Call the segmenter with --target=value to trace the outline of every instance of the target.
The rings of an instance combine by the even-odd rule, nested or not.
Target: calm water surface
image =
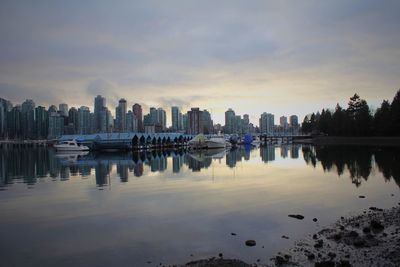
[[[0,253],[2,266],[148,266],[182,263],[223,253],[226,258],[239,258],[251,263],[259,259],[264,263],[278,251],[292,245],[295,240],[332,223],[341,216],[351,215],[371,206],[386,208],[396,205],[399,201],[400,169],[400,150],[396,148],[342,146],[318,147],[293,145],[289,146],[269,146],[256,149],[242,149],[196,153],[173,151],[139,153],[91,153],[79,155],[57,154],[53,149],[0,150]],[[246,247],[244,243],[247,239],[256,239],[257,247]],[[287,217],[292,213],[305,215],[305,219],[301,221]],[[289,240],[280,238],[283,234],[289,236]],[[312,221],[313,217],[319,218],[317,224]],[[362,200],[359,195],[367,196]]]

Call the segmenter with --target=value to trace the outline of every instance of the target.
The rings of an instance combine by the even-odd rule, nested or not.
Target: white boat
[[[53,146],[58,151],[88,151],[89,149],[89,147],[82,145],[77,143],[76,140],[73,140],[69,141],[63,141]]]
[[[227,147],[225,137],[221,135],[216,135],[209,138],[206,137],[202,134],[198,135],[188,142],[189,147],[193,149],[208,149],[221,148],[225,148]]]
[[[219,135],[210,137],[210,139],[206,140],[206,147],[209,148],[225,148],[226,146],[226,141],[224,136],[217,136]]]

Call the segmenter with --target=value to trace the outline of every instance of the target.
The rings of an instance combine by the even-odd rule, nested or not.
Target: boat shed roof
[[[169,138],[172,140],[176,138],[193,138],[193,135],[184,134],[180,133],[143,133],[128,132],[124,133],[105,133],[89,134],[83,135],[85,134],[69,135],[62,135],[59,139],[60,141],[73,140],[73,139],[81,141],[89,141],[112,140],[120,140],[118,141],[124,140],[128,141],[132,140],[136,135],[139,140],[142,136],[146,139],[151,138],[151,139],[156,138],[156,139],[161,138]]]

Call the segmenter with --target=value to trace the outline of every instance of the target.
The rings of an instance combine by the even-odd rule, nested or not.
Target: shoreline
[[[339,267],[358,266],[400,266],[400,202],[399,205],[388,209],[382,209],[375,207],[371,207],[367,210],[363,210],[360,214],[348,217],[342,217],[334,223],[313,234],[308,235],[302,239],[295,242],[292,246],[285,250],[277,253],[275,257],[271,258],[269,263],[248,263],[235,259],[225,259],[221,257],[215,257],[207,259],[196,260],[179,266],[182,267],[215,267],[219,266],[232,267],[265,266],[263,267],[292,266]]]
[[[329,136],[319,136],[321,137],[316,137],[309,139],[302,139],[294,140],[293,143],[302,144],[325,145],[357,145],[380,146],[400,146],[400,137],[351,137]]]

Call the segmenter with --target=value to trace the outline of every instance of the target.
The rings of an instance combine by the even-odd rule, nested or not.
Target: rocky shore
[[[279,253],[271,259],[271,263],[253,263],[249,264],[238,260],[223,259],[222,256],[205,260],[193,261],[182,266],[203,267],[226,266],[240,267],[255,266],[304,266],[327,267],[368,266],[400,266],[400,206],[389,209],[384,210],[376,207],[371,207],[359,215],[347,218],[343,217],[334,224],[295,243],[293,247]]]

